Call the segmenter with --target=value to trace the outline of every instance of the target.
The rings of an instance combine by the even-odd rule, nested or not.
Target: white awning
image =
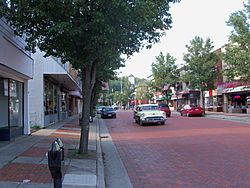
[[[81,93],[77,90],[73,91],[70,91],[69,94],[70,95],[82,98],[82,97]]]
[[[244,92],[249,91],[250,93],[250,85],[248,86],[240,86],[233,88],[228,88],[224,89],[222,93],[229,93]]]

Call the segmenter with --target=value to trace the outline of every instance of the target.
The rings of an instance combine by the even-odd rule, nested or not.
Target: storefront
[[[33,60],[30,53],[25,50],[25,43],[23,39],[15,36],[13,32],[6,22],[2,19],[0,19],[0,85],[0,141],[6,141],[11,140],[21,135],[26,134],[30,134],[29,118],[28,111],[28,89],[27,91],[28,84],[28,80],[32,78],[33,74]]]
[[[206,111],[210,111],[221,112],[223,111],[223,98],[222,91],[218,89],[213,90],[205,91],[205,107]]]
[[[190,104],[199,105],[200,103],[200,91],[196,90],[189,90],[187,91],[183,91],[182,95],[183,105]]]
[[[24,133],[24,115],[23,90],[23,83],[11,79],[1,78],[0,76],[0,101],[1,105],[0,112],[0,140],[2,141],[11,139],[21,135]]]
[[[244,86],[240,86],[233,88],[227,88],[223,91],[225,103],[225,112],[232,113],[250,113],[250,109],[249,111],[250,106],[249,102],[250,94],[250,85],[246,85]]]
[[[58,86],[54,83],[49,80],[50,79],[45,78],[44,81],[44,125],[47,126],[52,123],[57,122],[59,119],[59,113],[58,106],[59,108],[58,93]]]
[[[31,127],[46,127],[50,125],[59,121],[64,120],[68,118],[70,113],[70,104],[73,111],[75,103],[71,104],[69,103],[71,92],[78,91],[78,95],[81,96],[81,89],[76,81],[72,77],[69,73],[69,63],[61,64],[60,59],[50,56],[45,58],[44,53],[37,49],[36,53],[32,54],[32,58],[34,59],[34,75],[32,80],[29,80],[29,97],[32,102],[29,107],[30,121]],[[72,101],[76,101],[73,98]]]
[[[179,111],[182,107],[184,103],[184,100],[182,96],[182,92],[178,92],[178,94],[172,95],[171,100],[173,104],[173,109]]]

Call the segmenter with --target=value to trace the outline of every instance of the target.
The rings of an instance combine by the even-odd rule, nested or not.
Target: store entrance
[[[232,107],[233,111],[231,112],[236,113],[246,113],[247,97],[247,95],[245,94],[233,94],[231,95],[232,99]]]
[[[10,139],[10,132],[8,122],[8,79],[4,79],[0,77],[0,107],[1,105],[0,112],[0,141],[6,141]]]
[[[1,105],[0,112],[0,141],[7,141],[12,139],[10,138],[14,138],[23,134],[23,124],[24,126],[23,119],[23,83],[9,79],[1,78],[0,76],[0,107]]]

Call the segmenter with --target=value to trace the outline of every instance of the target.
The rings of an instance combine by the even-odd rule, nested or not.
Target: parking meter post
[[[56,141],[57,142],[59,146],[62,151],[62,161],[64,161],[64,146],[62,140],[59,138],[57,138]]]
[[[54,188],[62,188],[62,150],[59,145],[57,141],[55,141],[51,144],[51,148],[48,152],[48,163],[49,169],[51,173],[51,175],[53,179],[54,184]]]
[[[62,179],[53,179],[54,188],[62,188]]]

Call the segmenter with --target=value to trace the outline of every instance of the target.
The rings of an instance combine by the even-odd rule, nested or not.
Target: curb
[[[97,116],[96,131],[96,138],[97,146],[96,144],[97,152],[97,187],[100,188],[105,188],[105,182],[104,169],[104,165],[103,161],[101,145],[100,134],[100,128],[99,119]]]

